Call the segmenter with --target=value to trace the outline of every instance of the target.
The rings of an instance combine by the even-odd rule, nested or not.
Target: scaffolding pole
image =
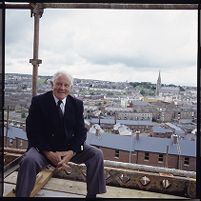
[[[43,5],[41,3],[37,3],[35,4],[31,4],[33,8],[32,10],[31,8],[31,17],[34,16],[34,32],[33,49],[33,59],[30,59],[29,62],[33,65],[32,80],[32,96],[38,95],[37,94],[37,87],[38,69],[40,63],[41,65],[42,61],[41,59],[38,59],[39,41],[39,28],[40,18],[42,17],[43,11]]]
[[[171,9],[175,10],[183,9],[187,10],[198,9],[198,4],[153,4],[149,4],[143,3],[145,4],[139,3],[43,3],[43,8],[47,8],[65,9]],[[8,4],[8,3],[4,6],[8,9],[31,9],[31,6],[28,4]]]

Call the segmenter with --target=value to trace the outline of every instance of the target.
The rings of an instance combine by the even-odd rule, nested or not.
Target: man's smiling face
[[[57,98],[61,100],[65,98],[70,93],[71,89],[71,83],[69,79],[65,75],[61,75],[57,77],[56,80],[54,80],[52,88],[53,92],[53,93]]]

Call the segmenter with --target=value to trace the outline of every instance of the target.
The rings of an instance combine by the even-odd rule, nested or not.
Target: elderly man
[[[73,78],[66,71],[60,71],[53,76],[52,85],[52,91],[33,97],[29,111],[29,114],[26,120],[26,131],[29,143],[28,148],[20,164],[16,187],[16,197],[29,197],[34,186],[37,173],[43,168],[49,164],[51,164],[57,168],[66,168],[69,161],[80,164],[81,163],[85,163],[87,170],[86,183],[87,181],[87,198],[94,198],[98,194],[106,192],[106,188],[104,176],[104,169],[103,156],[102,151],[85,143],[87,130],[84,125],[83,110],[83,102],[69,95],[71,89],[73,84]]]

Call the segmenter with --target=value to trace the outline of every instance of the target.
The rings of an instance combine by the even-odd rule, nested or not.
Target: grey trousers
[[[87,169],[86,173],[87,193],[90,194],[96,194],[105,193],[106,191],[106,185],[104,175],[104,168],[103,155],[102,151],[95,147],[88,145],[84,144],[84,150],[81,152],[76,154],[70,161],[79,164],[83,163],[85,164]],[[36,178],[37,173],[38,173],[45,167],[49,164],[46,158],[41,154],[34,148],[32,146],[25,154],[22,159],[18,173],[16,187],[16,197],[29,197],[33,188],[35,184]]]

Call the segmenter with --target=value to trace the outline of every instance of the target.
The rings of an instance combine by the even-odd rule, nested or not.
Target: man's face
[[[60,75],[53,83],[52,90],[53,90],[53,94],[59,99],[61,100],[65,98],[70,92],[71,88],[71,84],[68,78],[64,75]]]

